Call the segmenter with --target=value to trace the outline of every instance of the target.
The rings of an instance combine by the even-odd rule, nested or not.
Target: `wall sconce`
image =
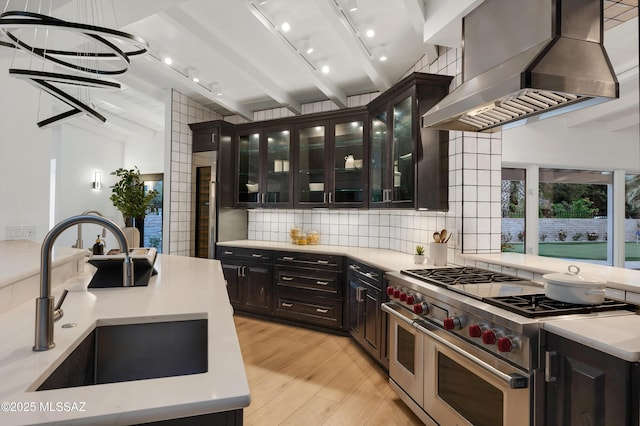
[[[94,171],[94,180],[92,183],[92,188],[95,190],[101,190],[102,188],[101,176],[101,172],[100,171],[96,171],[95,173]]]

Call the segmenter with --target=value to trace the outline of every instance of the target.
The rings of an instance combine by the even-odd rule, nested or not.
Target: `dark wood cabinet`
[[[240,248],[217,247],[217,258],[221,261],[224,275],[227,283],[227,289],[230,301],[233,307],[238,310],[261,314],[271,314],[273,305],[273,270],[270,251]]]
[[[439,101],[446,96],[452,76],[417,73],[413,73],[369,103],[370,121],[369,207],[414,208],[437,210],[448,210],[448,132],[421,128],[421,116]]]
[[[420,73],[412,73],[370,102],[367,106],[277,119],[256,123],[232,124],[222,121],[190,124],[193,134],[193,151],[231,150],[219,163],[225,169],[219,174],[236,207],[299,208],[330,207],[368,208],[410,208],[440,210],[448,210],[448,131],[421,128],[421,117],[448,93],[451,76]],[[227,148],[224,141],[233,141],[233,148]]]
[[[342,330],[344,326],[343,311],[343,257],[332,255],[291,252],[274,252],[275,270],[275,291],[274,316],[285,319],[293,320],[311,325],[326,327]]]
[[[293,206],[291,190],[292,186],[291,157],[291,124],[281,124],[263,128],[240,129],[237,133],[237,174],[238,178],[236,190],[238,207],[279,207],[284,208]]]
[[[295,198],[294,203],[296,207],[365,207],[367,203],[367,170],[368,146],[365,142],[368,134],[368,115],[365,108],[356,108],[351,110],[330,113],[296,124],[294,137],[295,165],[297,172],[295,179]]]
[[[639,425],[638,410],[639,403],[638,398],[638,364],[631,363],[551,333],[545,332],[545,360],[546,425]]]
[[[220,144],[222,140],[232,141],[235,135],[235,127],[234,125],[223,120],[214,120],[212,121],[188,124],[192,132],[192,151],[196,152],[215,151],[220,149]]]
[[[386,368],[388,368],[388,363],[385,359],[386,351],[382,349],[386,341],[386,324],[381,307],[384,298],[383,285],[383,272],[375,268],[360,262],[349,260],[347,270],[348,292],[348,330],[352,337],[369,353],[371,357]]]

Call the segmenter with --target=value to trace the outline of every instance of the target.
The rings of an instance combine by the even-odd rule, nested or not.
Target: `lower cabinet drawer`
[[[329,271],[322,271],[299,269],[276,267],[276,282],[277,286],[311,290],[328,294],[337,294],[339,289],[338,285],[341,281],[337,273]]]
[[[289,295],[277,295],[274,314],[279,317],[335,328],[343,328],[342,311],[342,301],[319,298],[301,298]]]

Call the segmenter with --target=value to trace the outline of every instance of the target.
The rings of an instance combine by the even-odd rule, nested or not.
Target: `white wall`
[[[567,118],[558,117],[551,119],[537,122],[503,131],[502,136],[503,145],[502,150],[502,157],[503,165],[514,166],[523,166],[527,164],[534,164],[544,167],[573,168],[581,169],[614,170],[622,169],[635,173],[640,172],[640,137],[637,131],[611,132],[606,128],[595,123],[587,127],[569,128],[565,125]],[[580,114],[579,111],[569,114]]]
[[[47,95],[40,99],[39,91],[23,81],[9,77],[7,70],[10,65],[10,60],[0,58],[0,87],[2,95],[0,99],[0,239],[6,239],[6,225],[35,225],[40,236],[48,228],[49,192],[49,172],[52,147],[50,142],[52,137],[52,130],[42,130],[37,127],[38,109],[44,115],[50,108],[50,101]]]
[[[11,225],[36,225],[36,240],[41,241],[49,230],[50,188],[50,166],[52,158],[56,160],[55,205],[54,223],[89,209],[98,211],[122,225],[124,220],[108,199],[115,179],[110,173],[120,167],[132,168],[137,165],[142,173],[162,173],[164,169],[163,132],[143,132],[127,135],[117,132],[107,125],[96,124],[84,117],[78,117],[47,129],[37,128],[37,121],[47,117],[52,108],[58,101],[22,81],[10,77],[6,71],[10,66],[10,60],[0,58],[0,87],[2,92],[0,106],[0,240],[6,239],[6,226]],[[69,246],[76,242],[76,231],[72,228],[59,237],[59,244]],[[92,245],[97,231],[92,230],[93,225],[84,225],[83,230],[85,248]],[[94,191],[91,186],[95,170],[102,171],[102,191]],[[107,247],[115,247],[115,239],[109,235],[107,239]]]

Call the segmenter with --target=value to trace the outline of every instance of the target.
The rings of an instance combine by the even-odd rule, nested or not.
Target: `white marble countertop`
[[[253,240],[235,240],[237,241],[218,242],[217,246],[223,246],[288,251],[307,253],[319,253],[346,256],[378,268],[383,271],[397,271],[405,269],[413,269],[427,266],[426,263],[422,265],[418,265],[414,263],[412,255],[391,250],[359,247],[327,245],[296,245],[291,243]]]
[[[531,271],[535,273],[542,274],[554,272],[566,272],[569,265],[575,265],[579,266],[581,275],[597,278],[607,282],[607,287],[634,292],[640,292],[640,271],[629,269],[582,262],[515,253],[499,253],[495,254],[462,254],[462,258]]]
[[[34,300],[23,304],[0,316],[0,401],[3,405],[0,414],[0,425],[44,424],[85,425],[118,425],[154,421],[171,418],[237,409],[248,406],[250,401],[249,389],[221,268],[218,261],[176,256],[159,255],[155,265],[159,274],[152,277],[148,287],[99,289],[87,290],[90,273],[69,281],[63,285],[70,291],[63,305],[64,317],[54,325],[55,348],[44,352],[33,352],[34,334]],[[38,386],[94,327],[103,323],[149,322],[153,321],[208,318],[208,372],[200,374],[36,392],[32,391]],[[76,404],[84,410],[61,411],[41,410],[43,402]],[[61,328],[65,323],[77,323],[75,328]],[[6,407],[13,407],[18,411],[6,411]]]
[[[27,240],[11,240],[9,241],[0,241],[0,287],[3,287],[14,282],[39,274],[41,257],[41,243]],[[54,267],[61,263],[84,256],[86,251],[72,248],[55,246],[53,250],[52,257],[52,266]]]
[[[543,328],[550,332],[596,349],[621,359],[632,362],[640,362],[640,315],[621,315],[617,316],[564,320],[550,321],[543,323]]]

